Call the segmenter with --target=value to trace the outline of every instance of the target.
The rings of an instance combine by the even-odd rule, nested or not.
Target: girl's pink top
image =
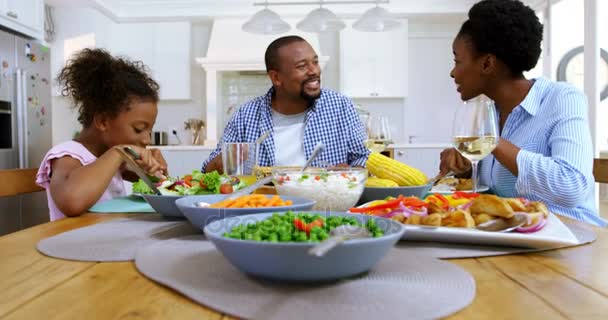
[[[37,175],[36,183],[46,189],[51,221],[66,217],[57,207],[50,193],[50,178],[52,174],[52,168],[51,164],[52,160],[64,157],[71,157],[78,160],[84,166],[92,163],[98,158],[81,144],[75,141],[68,141],[53,147],[45,156],[39,168]],[[117,171],[107,188],[97,202],[97,203],[117,197],[125,196],[126,192],[121,174]],[[73,190],[75,193],[79,190]]]

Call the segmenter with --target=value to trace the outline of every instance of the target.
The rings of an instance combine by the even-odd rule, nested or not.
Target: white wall
[[[567,52],[576,47],[583,45],[584,41],[584,1],[580,0],[562,0],[553,6],[552,15],[552,56],[553,72],[555,74],[561,59]],[[608,52],[608,0],[598,1],[598,22],[599,46]],[[598,144],[601,150],[608,150],[608,126],[598,126]],[[600,103],[597,115],[601,119],[608,119],[608,98]],[[606,82],[599,81],[601,84]]]

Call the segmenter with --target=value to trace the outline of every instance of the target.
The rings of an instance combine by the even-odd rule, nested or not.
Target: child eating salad
[[[141,157],[137,162],[148,174],[158,176],[167,175],[167,166],[159,150],[145,148],[150,142],[151,131],[156,119],[159,86],[146,72],[143,63],[116,57],[101,49],[84,49],[68,62],[56,78],[62,87],[62,95],[71,97],[78,112],[78,119],[83,128],[75,139],[54,146],[43,159],[38,172],[36,183],[46,189],[51,221],[67,217],[78,216],[86,212],[95,203],[117,197],[126,195],[123,179],[137,181],[133,173],[125,169],[124,161],[118,149],[130,145]]]

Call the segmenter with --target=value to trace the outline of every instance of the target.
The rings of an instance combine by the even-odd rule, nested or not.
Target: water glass
[[[254,168],[258,163],[258,151],[256,143],[253,142],[249,143],[224,143],[222,147],[222,158],[224,175],[235,176],[249,184],[255,181],[256,179],[254,175]]]

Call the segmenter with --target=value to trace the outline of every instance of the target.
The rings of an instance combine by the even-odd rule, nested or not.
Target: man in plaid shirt
[[[369,151],[365,146],[366,132],[350,99],[336,92],[321,88],[320,83],[321,71],[315,51],[303,38],[296,36],[286,36],[275,40],[268,47],[265,54],[267,72],[273,85],[267,93],[243,105],[233,116],[227,124],[222,137],[216,149],[202,165],[202,170],[207,172],[215,170],[222,171],[221,147],[223,143],[236,142],[253,142],[265,132],[270,132],[269,137],[260,145],[259,166],[299,166],[304,164],[317,144],[321,142],[325,145],[325,149],[312,164],[312,166],[335,165],[365,166]]]

